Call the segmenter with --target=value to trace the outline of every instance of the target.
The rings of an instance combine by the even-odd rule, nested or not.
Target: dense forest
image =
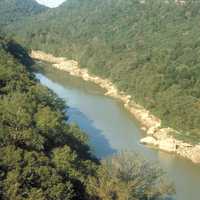
[[[155,166],[143,160],[136,154],[125,152],[108,159],[101,162],[94,157],[90,151],[87,137],[78,127],[67,122],[66,110],[66,106],[62,100],[57,97],[54,93],[39,83],[36,79],[32,71],[33,62],[28,55],[27,50],[15,42],[1,37],[0,40],[0,200],[101,200],[123,200],[127,199],[142,200],[146,199],[151,200],[163,199],[173,192],[173,187],[165,179],[163,172]]]
[[[1,28],[12,23],[18,22],[19,21],[25,17],[32,16],[36,15],[47,10],[47,7],[40,5],[36,2],[33,0],[1,0],[0,3],[0,24]]]
[[[93,73],[111,79],[118,87],[132,96],[134,100],[144,106],[157,116],[161,118],[164,126],[169,126],[179,131],[179,138],[192,142],[200,143],[200,61],[199,57],[200,45],[200,38],[199,34],[200,30],[200,1],[187,0],[183,2],[171,0],[89,0],[68,0],[63,5],[58,8],[42,13],[38,16],[33,18],[27,18],[19,24],[15,23],[6,27],[7,32],[13,33],[16,40],[33,49],[40,49],[55,55],[60,55],[78,60],[81,67],[86,67]],[[32,24],[31,28],[28,24]]]

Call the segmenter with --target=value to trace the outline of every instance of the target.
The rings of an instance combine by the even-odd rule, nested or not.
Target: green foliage
[[[0,25],[1,27],[9,24],[12,23],[16,22],[25,17],[32,16],[38,14],[47,10],[47,8],[39,4],[33,0],[11,0],[1,0],[0,3],[0,14],[1,18]]]
[[[38,112],[35,115],[35,120],[37,128],[44,134],[50,134],[47,136],[51,137],[55,137],[56,133],[57,129],[58,130],[62,128],[59,126],[63,125],[59,122],[62,121],[63,116],[56,112],[51,110],[49,107],[42,107],[44,108],[39,108]],[[52,133],[55,132],[54,134]]]
[[[124,152],[120,154],[107,159],[102,162],[102,167],[98,171],[98,180],[90,179],[92,187],[90,189],[95,193],[99,195],[102,200],[111,200],[116,199],[123,200],[127,199],[134,200],[147,200],[163,199],[168,196],[164,194],[170,194],[174,192],[174,190],[171,184],[167,184],[167,181],[163,175],[163,171],[156,166],[144,160],[138,155],[131,152]]]
[[[200,45],[200,38],[198,34],[200,30],[198,25],[200,18],[200,1],[186,0],[184,5],[177,3],[173,0],[164,1],[162,0],[148,0],[144,1],[136,0],[83,0],[68,0],[59,8],[51,10],[36,17],[27,19],[18,24],[12,25],[7,27],[8,32],[15,33],[15,38],[33,49],[40,49],[54,54],[76,59],[80,62],[80,66],[86,67],[93,73],[111,79],[119,88],[132,95],[135,101],[141,104],[162,119],[164,126],[170,126],[176,129],[182,133],[182,138],[191,142],[200,142],[200,109],[199,104],[200,92],[199,88],[200,84],[200,61],[199,57]],[[196,135],[195,140],[188,136],[188,132],[192,135]],[[31,29],[28,24],[35,22]]]
[[[27,70],[28,68],[23,65],[15,58],[18,52],[12,52],[13,48],[9,48],[10,43],[1,39],[0,60],[0,96],[0,169],[0,192],[2,199],[12,199],[21,200],[25,199],[58,200],[83,199],[89,195],[85,189],[85,181],[92,173],[97,166],[97,162],[90,153],[89,149],[80,130],[67,124],[64,109],[65,109],[63,101],[46,88],[42,87],[35,79],[32,73]],[[77,147],[77,142],[82,152],[76,151]],[[79,165],[79,161],[85,163],[85,165]],[[22,58],[18,59],[23,63]],[[92,165],[86,164],[92,162]]]
[[[52,158],[55,165],[62,173],[68,173],[70,177],[75,177],[79,175],[79,172],[77,175],[77,173],[74,169],[77,163],[77,158],[78,160],[76,153],[71,150],[69,146],[66,145],[61,148],[55,149],[53,152],[53,158]],[[66,169],[73,169],[70,171],[66,172]]]
[[[135,167],[135,158],[130,157],[119,162],[121,166],[119,171],[115,174],[116,165],[110,166],[106,161],[102,164],[91,154],[87,142],[87,138],[83,132],[75,125],[68,124],[66,120],[64,103],[56,95],[36,81],[33,75],[30,71],[30,66],[26,66],[22,64],[26,60],[25,51],[22,47],[15,49],[16,43],[5,41],[1,38],[0,43],[0,134],[0,199],[7,200],[90,200],[103,200],[114,199],[124,200],[124,197],[139,199],[159,199],[171,194],[168,185],[164,184],[167,189],[162,189],[160,184],[154,184],[161,176],[160,172],[146,164],[139,161],[140,164]],[[124,180],[124,176],[129,176],[125,173],[132,173],[131,180]],[[137,186],[131,183],[138,180],[138,177],[140,182]],[[120,171],[125,174],[119,179]],[[127,169],[125,163],[133,167]],[[9,46],[14,43],[14,47]],[[19,58],[18,55],[24,55]],[[24,51],[20,52],[21,48]]]

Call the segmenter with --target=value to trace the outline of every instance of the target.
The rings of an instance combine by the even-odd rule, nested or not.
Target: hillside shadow
[[[4,47],[8,52],[12,54],[15,58],[19,60],[19,62],[26,66],[30,68],[34,63],[34,61],[29,55],[27,49],[26,49],[19,44],[14,41],[15,40],[10,40],[7,45],[8,46]]]
[[[93,120],[88,119],[86,115],[85,115],[76,108],[70,107],[69,108],[67,111],[68,119],[69,117],[68,122],[70,123],[74,122],[78,124],[81,129],[88,135],[89,139],[89,145],[91,146],[92,152],[93,153],[99,158],[103,158],[110,155],[117,153],[117,150],[112,148],[107,140],[102,133],[102,130],[96,128],[93,124]]]

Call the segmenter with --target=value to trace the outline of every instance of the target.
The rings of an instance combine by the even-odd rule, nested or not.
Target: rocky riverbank
[[[143,130],[147,133],[147,137],[143,138],[140,142],[147,145],[154,146],[160,149],[168,152],[172,152],[191,160],[192,162],[196,163],[200,163],[200,145],[192,145],[176,139],[171,135],[171,132],[177,132],[170,128],[161,128],[161,120],[153,115],[148,111],[141,106],[135,103],[132,99],[130,95],[126,95],[123,91],[119,91],[116,87],[110,80],[101,78],[90,74],[86,68],[80,68],[78,62],[73,60],[68,60],[62,57],[55,57],[51,54],[47,54],[41,51],[32,51],[30,56],[34,59],[40,60],[46,62],[51,63],[53,67],[67,72],[71,75],[83,78],[85,81],[89,81],[93,82],[103,88],[107,91],[105,95],[111,96],[122,101],[126,109],[140,122],[142,130]]]

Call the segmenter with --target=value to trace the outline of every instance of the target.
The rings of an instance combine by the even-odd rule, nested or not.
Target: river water
[[[185,159],[179,157],[175,155],[166,153],[155,149],[150,149],[140,144],[139,141],[144,134],[140,129],[137,122],[123,106],[118,100],[103,95],[104,93],[103,89],[92,83],[86,82],[79,78],[70,76],[65,72],[54,69],[50,67],[44,67],[42,71],[35,74],[42,84],[46,86],[52,90],[68,104],[69,108],[67,112],[69,117],[69,121],[77,123],[80,127],[83,130],[88,134],[90,141],[89,143],[93,151],[97,157],[102,158],[123,150],[132,150],[137,152],[147,159],[153,162],[157,162],[166,172],[168,177],[175,184],[176,192],[175,199],[180,200],[200,200],[200,165],[196,165]]]

